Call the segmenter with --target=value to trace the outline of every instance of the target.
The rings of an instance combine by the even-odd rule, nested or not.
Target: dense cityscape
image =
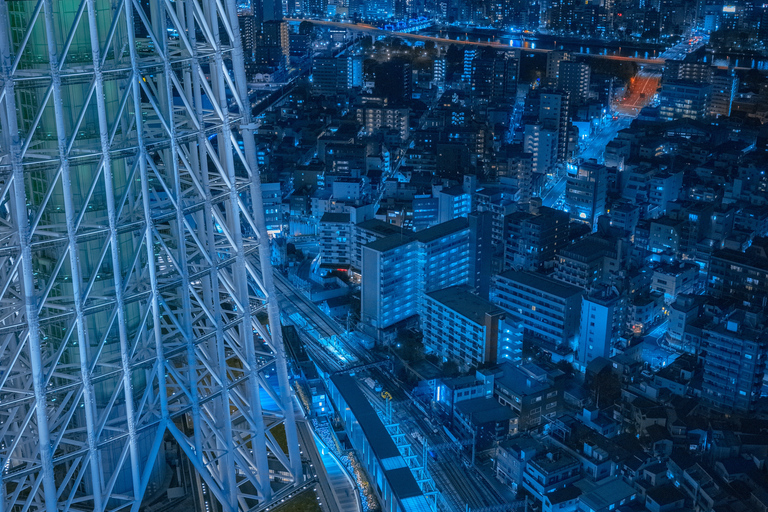
[[[0,511],[265,512],[767,512],[768,500],[768,4],[746,0],[531,0],[6,0],[0,4]]]

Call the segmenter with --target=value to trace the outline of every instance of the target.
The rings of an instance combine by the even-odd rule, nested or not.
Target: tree
[[[442,369],[444,376],[449,377],[454,377],[459,375],[459,369],[457,363],[451,360],[448,360],[442,364]]]
[[[311,35],[314,28],[314,24],[309,21],[302,21],[299,26],[299,34],[304,35]]]

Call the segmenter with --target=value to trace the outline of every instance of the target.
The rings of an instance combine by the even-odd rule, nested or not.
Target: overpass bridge
[[[332,28],[338,28],[365,33],[376,36],[393,36],[405,39],[424,42],[431,41],[437,44],[445,45],[454,44],[462,46],[490,47],[502,50],[520,50],[535,53],[548,53],[555,50],[536,48],[515,48],[499,42],[489,42],[461,40],[456,40],[412,33],[387,30],[369,24],[307,19],[299,19],[287,18],[286,21],[293,22],[307,21],[317,25]],[[575,53],[581,55],[597,58],[619,61],[633,62],[644,65],[654,65],[661,66],[666,62],[664,58],[646,58],[603,54]]]

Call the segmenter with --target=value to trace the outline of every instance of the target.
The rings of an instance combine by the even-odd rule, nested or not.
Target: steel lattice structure
[[[160,489],[165,476],[164,441],[174,438],[224,510],[245,510],[268,503],[271,497],[269,465],[299,481],[301,462],[272,274],[235,0],[21,0],[0,2],[0,469],[0,512],[35,510],[138,510],[144,497]],[[272,431],[280,425],[287,439],[288,454],[281,449]]]

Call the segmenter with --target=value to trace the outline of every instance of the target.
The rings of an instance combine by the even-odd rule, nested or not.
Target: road
[[[631,125],[632,117],[621,115],[616,119],[612,119],[605,124],[598,132],[591,137],[584,147],[575,155],[574,160],[578,159],[587,160],[594,159],[599,162],[603,162],[603,154],[606,146],[616,135],[621,130]],[[542,202],[543,206],[553,207],[557,208],[564,195],[568,178],[563,174],[542,196]]]
[[[616,111],[626,115],[637,115],[641,109],[651,103],[661,80],[661,74],[652,72],[647,70],[641,70],[636,76],[631,79],[630,89],[630,93],[628,97],[620,102],[615,107]]]
[[[358,23],[349,23],[320,20],[287,18],[286,21],[293,22],[307,21],[322,26],[340,28],[352,31],[357,31],[379,36],[391,36],[425,42],[430,41],[444,45],[454,44],[468,46],[492,47],[507,50],[515,49],[506,44],[500,42],[462,41],[423,35],[385,30],[368,24]],[[651,64],[662,65],[666,60],[659,58],[644,58],[597,54],[577,53],[577,55],[586,55],[595,58],[629,62],[635,62],[639,64]],[[550,53],[551,49],[530,48],[518,49],[526,52],[539,53]]]

